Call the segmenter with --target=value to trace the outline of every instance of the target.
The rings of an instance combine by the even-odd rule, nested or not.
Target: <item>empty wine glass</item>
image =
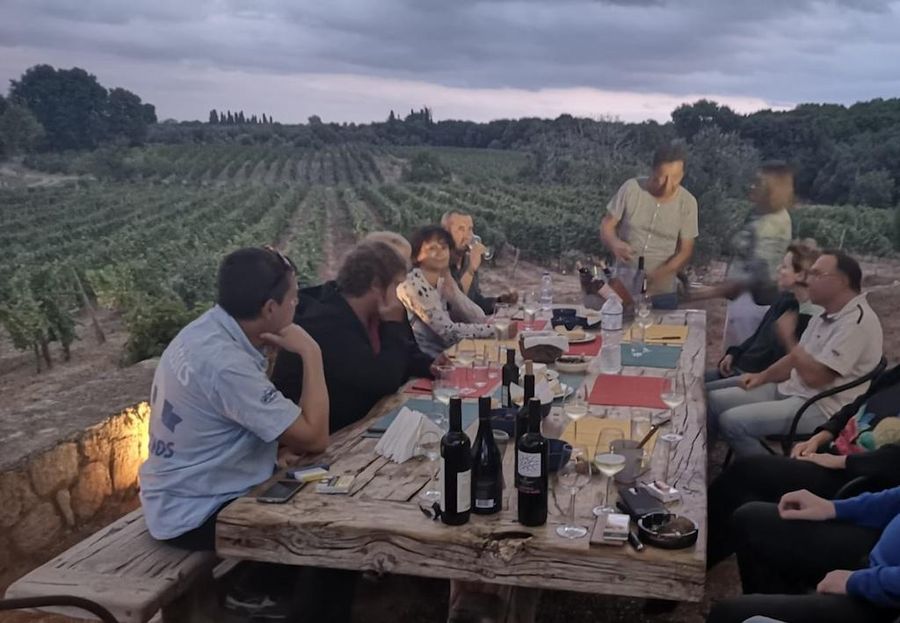
[[[435,366],[435,377],[432,384],[432,394],[433,402],[449,407],[450,398],[458,394],[458,390],[455,386],[453,379],[453,366],[445,365]],[[445,421],[445,409],[442,407],[436,409],[436,423],[443,428]]]
[[[617,512],[610,502],[610,491],[612,481],[615,475],[624,469],[626,461],[625,456],[613,452],[613,441],[624,439],[624,434],[620,429],[610,428],[605,428],[600,431],[595,448],[594,463],[595,467],[607,477],[605,496],[603,504],[596,506],[593,510],[594,515],[598,516],[604,514]]]
[[[666,457],[663,478],[663,482],[671,486],[670,475],[670,469],[672,454],[674,449],[683,438],[683,435],[679,432],[672,430],[661,435],[660,438],[666,445]]]
[[[473,381],[474,371],[474,367],[477,356],[477,349],[474,340],[462,340],[458,345],[456,353],[456,362],[464,371],[464,380],[466,384]],[[460,395],[466,395],[472,393],[470,387],[466,386],[460,389]]]
[[[485,245],[483,249],[482,256],[483,260],[487,261],[491,260],[494,254],[493,248]],[[473,245],[479,244],[483,245],[482,238],[478,235],[473,235],[470,242],[469,249],[471,250]]]
[[[563,537],[572,539],[585,537],[588,532],[587,527],[575,524],[575,505],[577,493],[590,482],[592,470],[587,448],[583,446],[572,446],[569,458],[557,471],[557,485],[569,494],[569,503],[567,517],[567,523],[557,528],[556,533]]]
[[[420,495],[421,498],[429,502],[435,502],[440,500],[441,492],[433,485],[437,475],[437,461],[440,456],[440,437],[435,431],[427,430],[420,434],[417,445],[417,455],[426,457],[429,464],[429,479],[425,490]]]
[[[652,307],[650,296],[645,295],[640,297],[637,303],[635,313],[635,324],[640,330],[640,340],[638,341],[632,331],[632,356],[639,357],[650,351],[646,343],[646,330],[653,325],[653,319],[651,315]]]
[[[531,326],[526,323],[534,322],[536,313],[539,311],[540,307],[538,296],[535,291],[529,291],[524,293],[522,300],[522,306],[525,316],[525,320],[526,324],[524,328],[525,331],[531,331]]]

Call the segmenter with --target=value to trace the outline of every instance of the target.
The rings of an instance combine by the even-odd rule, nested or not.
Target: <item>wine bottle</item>
[[[535,380],[533,372],[533,364],[531,360],[525,360],[525,373],[523,377],[523,386],[524,390],[522,407],[517,411],[514,428],[515,456],[516,465],[518,461],[518,439],[527,432],[528,424],[528,415],[529,401],[534,397],[535,391]],[[518,472],[516,472],[515,479],[515,483],[518,484]]]
[[[645,268],[645,260],[644,256],[639,256],[638,261],[638,269],[637,271],[634,292],[639,293],[640,297],[642,297],[646,294],[647,284],[647,278]]]
[[[518,384],[519,380],[519,369],[515,362],[516,352],[514,348],[507,348],[507,360],[502,369],[502,390],[501,403],[504,408],[512,408],[515,406],[512,400],[510,389],[510,384],[514,383]]]
[[[462,403],[460,397],[451,397],[449,407],[450,422],[449,430],[441,439],[441,503],[442,511],[441,518],[444,523],[451,525],[460,525],[468,522],[470,516],[472,484],[471,476],[472,459],[470,441],[468,437],[462,430]]]
[[[517,440],[518,451],[517,464],[518,485],[518,522],[526,526],[540,526],[546,524],[548,507],[548,441],[540,434],[541,406],[539,399],[533,398],[529,404],[528,432]]]
[[[474,501],[472,511],[477,514],[493,514],[499,512],[502,506],[502,487],[503,483],[501,454],[494,438],[491,423],[491,397],[480,397],[479,402],[479,426],[472,450],[472,497]]]

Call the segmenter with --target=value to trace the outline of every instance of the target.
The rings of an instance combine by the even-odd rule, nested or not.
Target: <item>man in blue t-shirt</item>
[[[739,623],[757,615],[798,623],[873,623],[894,621],[900,611],[900,486],[877,493],[866,493],[850,499],[831,501],[804,490],[787,493],[776,504],[755,502],[742,506],[736,513],[733,521],[744,596],[719,602],[710,613],[706,623]]]
[[[214,550],[216,516],[221,509],[273,475],[279,443],[296,453],[325,451],[328,443],[328,398],[319,346],[305,331],[292,322],[297,300],[296,272],[291,261],[272,248],[244,248],[227,255],[219,268],[217,305],[182,329],[162,354],[152,383],[149,457],[140,470],[141,500],[148,529],[153,537],[190,550]],[[270,345],[299,354],[303,361],[303,391],[298,405],[280,394],[266,376],[267,358],[263,349]]]

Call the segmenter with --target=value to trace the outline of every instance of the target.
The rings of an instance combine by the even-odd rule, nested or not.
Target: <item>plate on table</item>
[[[564,355],[555,362],[556,370],[567,373],[582,373],[587,371],[590,363],[589,358],[582,355]]]
[[[567,338],[570,345],[571,344],[580,344],[594,342],[597,338],[597,334],[585,334],[579,338]]]

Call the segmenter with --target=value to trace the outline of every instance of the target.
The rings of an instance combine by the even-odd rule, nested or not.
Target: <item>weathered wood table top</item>
[[[307,486],[285,505],[265,505],[248,496],[235,501],[217,517],[217,551],[221,556],[276,563],[396,573],[518,586],[690,601],[699,601],[704,590],[706,551],[706,433],[703,383],[706,314],[702,311],[680,310],[654,314],[658,323],[688,325],[689,331],[677,371],[683,375],[686,398],[662,433],[673,428],[685,436],[672,452],[669,478],[682,492],[683,500],[669,505],[671,511],[690,517],[701,527],[697,544],[688,550],[669,551],[647,546],[641,554],[626,546],[590,545],[588,537],[571,540],[556,535],[556,528],[565,522],[568,496],[550,481],[549,519],[545,526],[530,529],[517,524],[512,443],[500,447],[504,454],[504,511],[493,516],[472,515],[468,524],[454,528],[424,516],[417,498],[429,480],[429,462],[417,458],[398,465],[375,454],[376,439],[361,436],[372,421],[411,397],[401,393],[384,399],[364,420],[335,434],[328,452],[314,461],[330,463],[331,474],[356,474],[350,495],[317,494],[314,486]],[[577,521],[591,529],[594,521],[591,511],[605,487],[605,480],[598,475],[577,495]],[[590,417],[622,418],[657,416],[662,411],[642,408],[592,406]],[[649,477],[662,478],[666,454],[661,450],[653,453]],[[554,438],[563,419],[558,413],[546,421],[545,434]],[[668,370],[628,367],[625,374],[663,376]],[[468,432],[473,439],[477,421]]]

